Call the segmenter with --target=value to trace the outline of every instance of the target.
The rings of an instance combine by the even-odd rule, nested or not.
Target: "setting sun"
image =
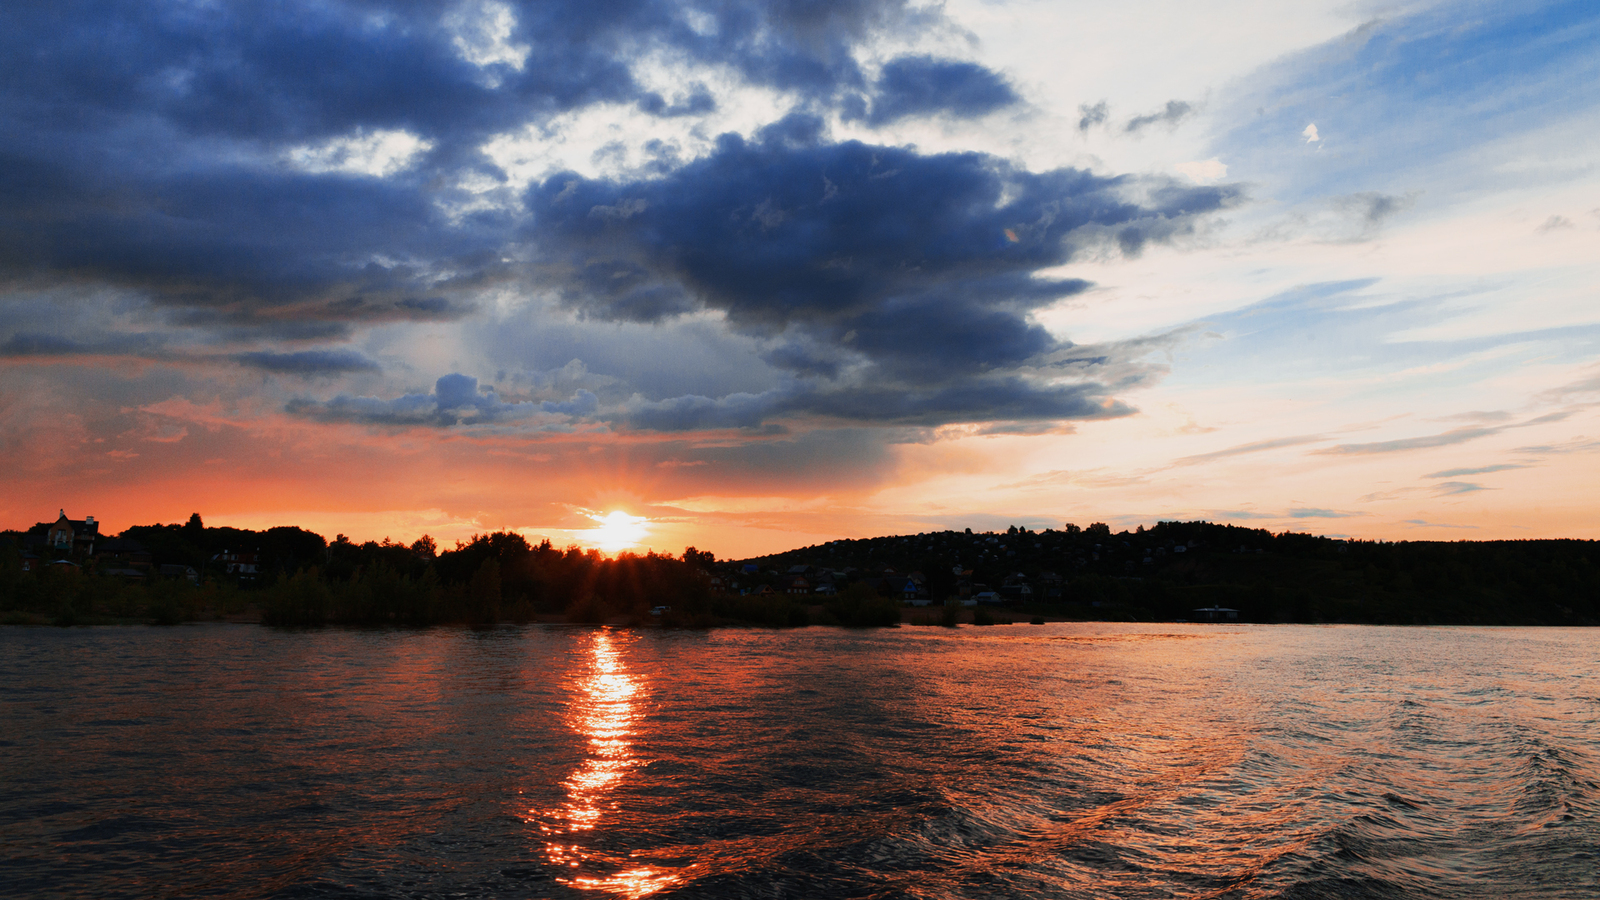
[[[616,510],[605,514],[589,513],[589,517],[597,523],[596,527],[579,532],[584,541],[608,553],[612,553],[633,548],[646,536],[648,519]]]

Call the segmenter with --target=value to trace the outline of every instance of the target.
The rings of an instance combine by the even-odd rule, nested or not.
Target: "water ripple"
[[[1594,680],[1600,653],[1587,632],[1562,630],[1057,625],[1022,628],[675,632],[549,627],[403,632],[279,632],[242,626],[157,629],[0,629],[0,880],[7,895],[36,897],[691,897],[1562,898],[1595,896],[1600,863],[1600,706]]]

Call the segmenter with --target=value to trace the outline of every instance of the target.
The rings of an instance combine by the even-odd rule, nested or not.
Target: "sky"
[[[0,8],[0,527],[93,514],[107,532],[201,514],[208,525],[300,525],[333,538],[452,541],[507,528],[536,541],[743,557],[854,536],[1195,519],[1375,540],[1600,538],[1600,8],[1591,2],[944,2],[786,0],[62,2]]]

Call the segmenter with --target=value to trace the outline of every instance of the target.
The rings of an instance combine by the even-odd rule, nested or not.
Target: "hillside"
[[[1105,525],[984,533],[948,531],[830,542],[731,564],[747,583],[766,582],[779,589],[794,567],[805,566],[815,582],[918,574],[931,601],[992,590],[1009,602],[1080,618],[1171,620],[1195,618],[1196,609],[1219,606],[1238,610],[1240,621],[1354,623],[1600,625],[1600,542],[1585,540],[1386,542],[1335,539],[1199,522],[1163,522],[1150,529],[1112,533]],[[757,566],[757,575],[744,574],[748,564]]]

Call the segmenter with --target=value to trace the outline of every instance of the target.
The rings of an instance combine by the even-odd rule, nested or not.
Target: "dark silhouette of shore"
[[[559,549],[507,531],[481,535],[443,551],[427,536],[411,544],[325,538],[292,525],[259,531],[206,527],[197,514],[184,524],[137,526],[89,543],[80,529],[76,541],[64,541],[60,523],[0,533],[0,621],[10,624],[170,623],[221,619],[290,627],[476,625],[546,621],[699,627],[733,624],[787,627],[821,624],[864,626],[1063,620],[1192,621],[1411,624],[1600,625],[1600,543],[1584,540],[1401,542],[1346,540],[1201,522],[1170,522],[1113,534],[1105,524],[975,534],[966,530],[836,541],[749,560],[722,560],[691,547],[681,555],[624,553],[611,557],[573,546]]]

